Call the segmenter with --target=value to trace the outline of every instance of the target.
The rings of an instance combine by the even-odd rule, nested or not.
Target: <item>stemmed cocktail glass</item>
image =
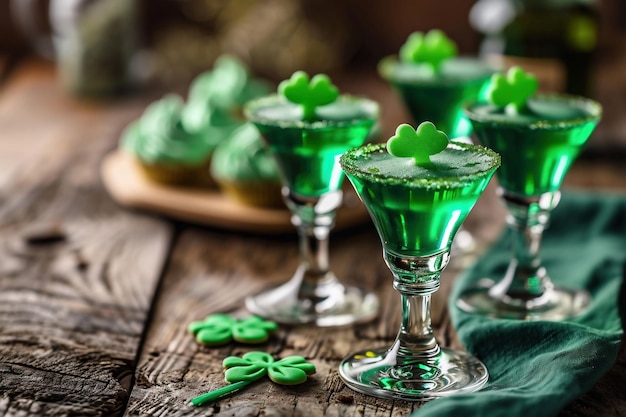
[[[401,328],[393,345],[380,349],[367,349],[350,355],[340,364],[340,375],[349,387],[363,393],[380,397],[421,400],[477,390],[488,380],[488,373],[483,364],[471,354],[439,347],[431,328],[430,309],[431,294],[439,288],[441,271],[448,265],[451,244],[457,231],[492,177],[500,162],[498,155],[488,149],[468,144],[449,142],[443,133],[428,122],[421,124],[416,132],[410,125],[400,125],[388,144],[368,145],[348,152],[341,157],[340,163],[370,215],[380,236],[383,248],[383,257],[393,276],[393,286],[400,293],[402,310]],[[421,150],[413,153],[411,141],[421,141],[423,145],[415,145]],[[425,150],[433,155],[418,155]]]
[[[466,113],[474,127],[474,131],[480,142],[501,154],[502,166],[497,175],[499,182],[498,192],[508,211],[506,222],[513,241],[513,256],[503,277],[496,277],[464,292],[456,303],[463,311],[494,317],[534,320],[560,320],[578,315],[588,306],[589,298],[587,291],[555,287],[539,257],[542,234],[548,224],[551,212],[558,205],[562,180],[601,118],[601,106],[596,101],[580,97],[551,94],[535,94],[536,79],[519,68],[512,68],[505,79],[495,80],[490,102],[474,103],[467,106]],[[515,95],[513,85],[528,83],[527,94],[508,104],[502,96]],[[500,89],[497,83],[509,85]],[[565,283],[568,277],[560,277]]]
[[[362,145],[379,116],[379,105],[368,99],[339,94],[326,75],[320,74],[310,80],[304,72],[295,72],[291,79],[283,82],[279,88],[281,94],[264,97],[248,103],[244,110],[246,118],[256,126],[278,165],[283,185],[282,190],[284,201],[292,213],[292,222],[299,234],[300,264],[293,277],[286,283],[278,287],[247,298],[246,305],[251,312],[278,322],[290,324],[311,323],[321,326],[336,326],[365,321],[374,318],[378,309],[378,298],[372,293],[342,284],[330,269],[328,247],[329,234],[334,225],[335,213],[341,204],[343,174],[338,162],[339,156],[349,149]]]
[[[379,73],[393,88],[401,99],[416,124],[429,120],[447,134],[450,139],[470,142],[472,127],[462,108],[463,103],[476,100],[483,96],[491,76],[497,70],[478,58],[456,56],[457,46],[439,30],[432,30],[425,34],[418,32],[411,34],[401,48],[398,56],[390,56],[383,59],[378,66]],[[471,234],[462,228],[454,244],[455,248],[460,250],[459,254],[469,254],[474,250],[475,242]]]
[[[411,34],[401,48],[398,56],[389,56],[382,59],[378,66],[379,74],[390,84],[400,97],[415,122],[431,121],[451,139],[463,139],[468,140],[473,128],[463,112],[462,105],[466,102],[476,100],[482,96],[492,74],[497,70],[478,58],[456,56],[457,46],[439,30],[432,30],[425,34],[418,32]]]

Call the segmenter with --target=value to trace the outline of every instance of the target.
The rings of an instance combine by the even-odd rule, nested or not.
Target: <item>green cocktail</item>
[[[487,381],[488,373],[483,364],[468,353],[440,348],[433,334],[430,319],[430,297],[439,287],[440,274],[447,264],[451,245],[456,232],[484,190],[500,163],[499,155],[490,150],[479,146],[450,142],[443,151],[430,156],[430,164],[416,164],[411,157],[399,158],[387,152],[389,145],[368,145],[348,152],[341,157],[340,163],[369,213],[381,238],[385,262],[393,273],[394,288],[400,292],[402,303],[402,324],[396,340],[389,348],[366,350],[349,355],[340,365],[340,375],[348,386],[360,392],[380,397],[421,400],[477,390]]]
[[[511,193],[523,196],[537,196],[545,193],[558,191],[570,166],[580,152],[599,120],[601,109],[596,102],[582,98],[552,95],[537,95],[529,99],[527,105],[530,113],[510,114],[503,109],[487,103],[475,103],[467,108],[467,114],[474,126],[476,134],[482,144],[497,151],[505,162],[498,173],[498,179],[501,186]]]
[[[463,103],[481,98],[491,76],[497,70],[478,59],[466,57],[454,58],[444,62],[438,72],[434,72],[426,66],[401,61],[394,56],[385,58],[379,63],[378,70],[380,74],[394,89],[401,98],[416,124],[427,120],[433,122],[438,128],[447,133],[450,138],[466,138],[470,136],[472,127],[464,113],[462,107]]]
[[[501,154],[503,167],[498,171],[499,192],[508,210],[507,223],[512,235],[514,253],[504,277],[489,284],[466,291],[457,302],[458,307],[468,312],[494,317],[533,320],[560,320],[580,314],[589,305],[589,296],[585,291],[555,287],[539,257],[541,236],[548,223],[551,211],[556,207],[560,198],[559,188],[566,173],[601,118],[601,106],[595,101],[580,97],[561,95],[533,95],[527,99],[521,110],[512,112],[510,108],[484,103],[475,103],[467,106],[466,113],[473,125],[476,136],[480,142]]]
[[[376,103],[362,98],[343,96],[334,102],[317,110],[318,119],[311,122],[302,121],[298,106],[279,96],[269,96],[254,102],[247,108],[247,117],[254,122],[272,153],[275,157],[283,177],[284,183],[292,193],[306,197],[319,197],[327,193],[339,190],[344,179],[337,161],[337,157],[349,149],[362,145],[378,116],[378,107]]]
[[[378,117],[379,109],[377,103],[367,99],[338,94],[325,75],[319,75],[309,80],[306,74],[297,72],[279,88],[285,94],[268,96],[248,103],[244,109],[245,117],[256,126],[277,163],[282,180],[284,201],[293,214],[292,221],[299,234],[300,265],[290,280],[281,286],[247,298],[246,306],[253,313],[286,324],[311,323],[320,326],[337,326],[374,319],[378,309],[378,299],[374,294],[357,288],[343,285],[329,268],[328,239],[334,223],[336,209],[341,205],[343,174],[337,160],[343,152],[363,144]]]
[[[427,256],[445,251],[450,245],[458,229],[491,178],[494,159],[492,152],[462,144],[449,144],[446,150],[431,157],[431,161],[437,166],[436,170],[415,165],[410,158],[401,160],[388,154],[383,145],[366,146],[359,151],[351,153],[342,160],[342,166],[370,213],[383,242],[386,251],[394,254],[413,256]]]

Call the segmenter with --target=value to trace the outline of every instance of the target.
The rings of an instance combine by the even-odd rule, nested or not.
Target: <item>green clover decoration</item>
[[[188,331],[194,335],[198,343],[214,346],[220,345],[228,343],[232,340],[242,343],[253,344],[263,343],[267,341],[271,332],[276,331],[278,327],[275,322],[269,321],[256,316],[252,316],[239,320],[229,315],[223,314],[214,314],[207,316],[203,321],[195,321],[189,324]]]
[[[294,385],[304,383],[308,376],[316,372],[315,366],[300,356],[289,356],[277,361],[267,352],[252,351],[245,354],[241,357],[231,356],[224,359],[223,366],[227,369],[225,373],[225,380],[231,384],[199,396],[191,400],[192,405],[198,406],[214,401],[241,389],[266,375],[274,382],[283,385]]]
[[[303,71],[295,71],[290,79],[282,81],[279,85],[278,92],[284,96],[289,101],[300,105],[303,111],[304,120],[315,120],[316,115],[315,110],[317,107],[329,104],[333,102],[338,98],[339,94],[337,87],[332,84],[329,77],[324,74],[317,74],[309,80],[308,74]]]
[[[436,72],[438,72],[443,62],[457,55],[458,50],[456,45],[451,39],[447,37],[443,31],[434,28],[425,34],[421,32],[415,32],[410,35],[400,49],[399,54],[402,61],[413,63],[421,63],[429,65]]]
[[[387,142],[387,150],[391,155],[399,157],[412,157],[416,165],[426,167],[432,168],[433,164],[430,160],[430,156],[438,153],[444,150],[447,146],[449,142],[447,135],[442,131],[438,130],[432,122],[422,122],[415,131],[409,124],[402,124],[397,127],[395,134]]]
[[[494,74],[491,79],[487,92],[487,97],[489,102],[499,107],[505,107],[515,112],[518,112],[525,108],[528,98],[535,94],[538,89],[538,80],[534,75],[526,72],[520,67],[514,66],[507,71],[506,75],[500,74]]]

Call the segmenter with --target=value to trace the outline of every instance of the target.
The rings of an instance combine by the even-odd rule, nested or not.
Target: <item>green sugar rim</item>
[[[513,118],[505,113],[489,114],[477,113],[471,110],[477,106],[492,106],[497,109],[502,109],[485,101],[475,101],[464,104],[463,109],[464,113],[472,122],[476,122],[487,125],[497,127],[515,128],[521,130],[566,130],[590,122],[599,121],[602,115],[602,106],[599,102],[585,97],[565,94],[537,94],[529,98],[528,103],[535,100],[542,100],[550,102],[566,102],[588,113],[588,116],[582,117],[569,118],[561,120],[539,120],[530,122],[526,120],[521,120]]]
[[[342,120],[316,119],[318,120],[279,120],[271,118],[262,117],[257,114],[258,109],[274,107],[277,103],[283,105],[289,103],[297,106],[278,94],[274,94],[263,97],[254,99],[245,104],[243,110],[244,115],[247,120],[256,124],[267,126],[273,126],[283,128],[295,128],[311,130],[344,127],[355,125],[364,121],[375,121],[379,118],[380,112],[380,107],[378,103],[370,99],[363,97],[344,94],[339,96],[333,103],[354,103],[360,105],[367,117],[359,117]]]
[[[474,174],[450,177],[428,178],[400,178],[390,175],[363,171],[355,166],[355,160],[360,156],[380,152],[388,153],[386,147],[386,143],[376,144],[370,144],[357,148],[351,150],[343,154],[340,158],[340,164],[345,173],[369,180],[371,182],[384,183],[392,185],[400,185],[426,189],[446,189],[463,187],[477,179],[489,176],[493,170],[497,169],[501,164],[500,155],[488,148],[478,145],[473,145],[451,141],[447,146],[459,149],[465,149],[472,150],[489,157],[493,161],[488,168]]]

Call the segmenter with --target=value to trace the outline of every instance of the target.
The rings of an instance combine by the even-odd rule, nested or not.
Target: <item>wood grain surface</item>
[[[72,99],[59,90],[51,66],[27,60],[18,67],[0,91],[0,287],[0,416],[251,416],[323,416],[406,417],[421,404],[378,399],[358,394],[345,387],[338,377],[337,364],[347,353],[364,346],[391,344],[400,323],[399,301],[382,257],[379,239],[370,224],[331,234],[331,266],[342,279],[376,291],[382,302],[381,315],[371,323],[343,328],[281,327],[266,344],[256,348],[237,344],[214,348],[198,345],[186,331],[187,324],[217,311],[243,315],[244,296],[288,280],[297,266],[297,242],[294,235],[278,236],[228,231],[219,228],[172,222],[153,214],[125,209],[111,200],[99,180],[99,167],[105,155],[115,148],[120,130],[161,92],[151,92],[110,103],[87,103]],[[316,365],[317,371],[303,386],[285,387],[261,380],[238,394],[207,407],[193,408],[188,402],[192,397],[223,385],[222,358],[260,348],[278,356],[301,354]],[[567,407],[561,416],[626,416],[626,354],[623,343],[618,361],[593,390]],[[625,165],[580,161],[569,174],[565,186],[625,192]],[[495,195],[493,183],[465,223],[483,246],[497,237],[502,227],[504,212]],[[464,265],[460,257],[444,271],[442,286],[433,299],[433,326],[442,345],[461,348],[444,306],[454,278]],[[351,80],[392,111],[384,116],[387,127],[405,117],[392,94],[372,75]]]
[[[21,144],[29,155],[21,161],[15,152],[16,161],[0,194],[0,415],[12,416],[65,415],[117,415],[124,411],[132,387],[139,346],[148,321],[150,309],[172,238],[173,227],[162,220],[121,210],[110,199],[101,186],[97,168],[101,158],[111,146],[119,128],[137,111],[135,105],[108,107],[86,106],[68,99],[58,90],[49,67],[27,67],[6,86],[0,98],[0,127],[2,143],[14,149]]]

